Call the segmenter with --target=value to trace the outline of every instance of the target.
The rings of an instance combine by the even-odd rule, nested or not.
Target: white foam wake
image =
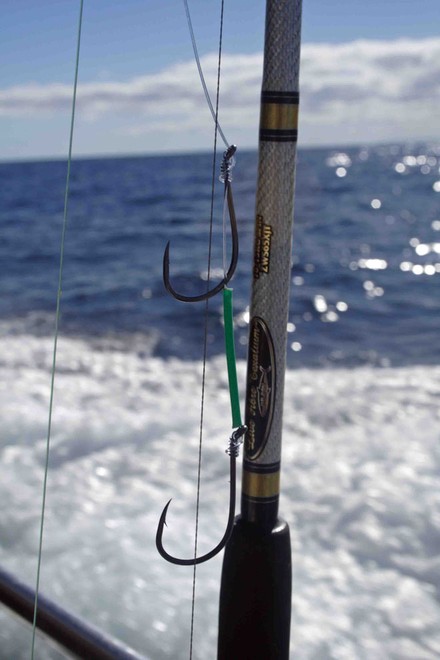
[[[406,658],[434,659],[440,656],[440,560],[439,412],[440,367],[415,367],[398,369],[300,370],[287,373],[281,512],[291,525],[294,570],[292,636],[292,658],[301,659]],[[96,343],[60,338],[42,572],[42,590],[62,605],[124,640],[154,660],[187,658],[192,570],[166,564],[155,551],[154,538],[160,510],[172,496],[165,543],[174,554],[191,555],[197,455],[201,367],[198,363],[160,360],[140,353],[121,342]],[[2,337],[0,400],[1,427],[0,448],[0,563],[31,583],[35,581],[52,340],[23,334]],[[228,460],[224,453],[230,429],[225,367],[222,358],[209,362],[205,422],[199,552],[207,551],[221,536],[227,515]],[[194,658],[215,658],[220,558],[198,568]],[[29,658],[30,631],[20,629],[2,612],[0,624],[0,658]],[[41,645],[41,658],[60,657]],[[244,383],[244,364],[240,364],[240,381]]]

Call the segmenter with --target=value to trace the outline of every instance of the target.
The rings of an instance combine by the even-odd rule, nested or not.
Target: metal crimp
[[[243,437],[247,431],[247,425],[242,425],[233,431],[229,439],[229,445],[225,452],[230,456],[234,456],[236,459],[239,455],[239,451],[240,447],[243,442]]]
[[[219,180],[223,183],[227,184],[232,181],[232,177],[231,173],[232,169],[235,165],[236,161],[234,156],[237,150],[237,145],[231,144],[224,153],[222,161],[220,168],[220,173]]]

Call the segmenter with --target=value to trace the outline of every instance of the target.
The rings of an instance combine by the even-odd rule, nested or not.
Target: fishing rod
[[[278,515],[280,480],[282,417],[291,265],[291,254],[299,91],[299,73],[301,18],[301,0],[267,0],[264,57],[259,136],[259,157],[248,358],[245,424],[247,428],[244,445],[241,508],[225,551],[221,580],[218,646],[218,660],[286,660],[289,656],[291,605],[291,545],[288,525]]]

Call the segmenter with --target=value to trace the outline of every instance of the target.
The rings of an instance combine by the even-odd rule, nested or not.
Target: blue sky
[[[302,101],[300,135],[303,145],[436,138],[440,116],[440,0],[303,0],[303,60],[301,70]],[[80,155],[185,151],[189,149],[209,149],[212,142],[212,121],[204,103],[195,68],[182,0],[85,0],[79,81],[80,85],[74,152]],[[3,64],[0,79],[0,159],[62,156],[66,155],[79,0],[0,0],[0,58]],[[221,123],[230,140],[244,147],[256,146],[259,85],[264,18],[264,0],[225,0],[223,97],[221,103]],[[194,27],[208,83],[214,78],[220,0],[189,0]]]

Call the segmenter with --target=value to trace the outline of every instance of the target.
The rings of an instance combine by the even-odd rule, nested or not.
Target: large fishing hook
[[[170,259],[169,255],[170,247],[170,242],[167,243],[163,259],[163,278],[164,284],[168,292],[175,298],[183,302],[197,302],[209,299],[219,293],[230,281],[236,269],[239,253],[239,245],[237,224],[233,200],[231,185],[231,170],[235,163],[234,155],[237,149],[236,145],[232,145],[224,152],[222,162],[220,179],[224,184],[224,198],[227,203],[231,229],[232,249],[231,261],[228,269],[224,277],[216,286],[200,295],[192,296],[183,295],[176,291],[172,285],[170,279]]]
[[[229,511],[228,520],[225,532],[220,542],[209,552],[202,556],[189,559],[182,559],[172,556],[163,547],[162,539],[164,526],[166,525],[166,516],[171,500],[169,500],[163,510],[159,520],[156,536],[156,546],[162,557],[171,563],[179,565],[193,565],[200,564],[210,559],[220,552],[225,546],[229,540],[233,529],[235,513],[236,487],[236,458],[238,457],[239,447],[242,441],[242,436],[246,433],[247,427],[242,425],[233,432],[229,440],[229,445],[226,451],[230,457],[230,490]]]

